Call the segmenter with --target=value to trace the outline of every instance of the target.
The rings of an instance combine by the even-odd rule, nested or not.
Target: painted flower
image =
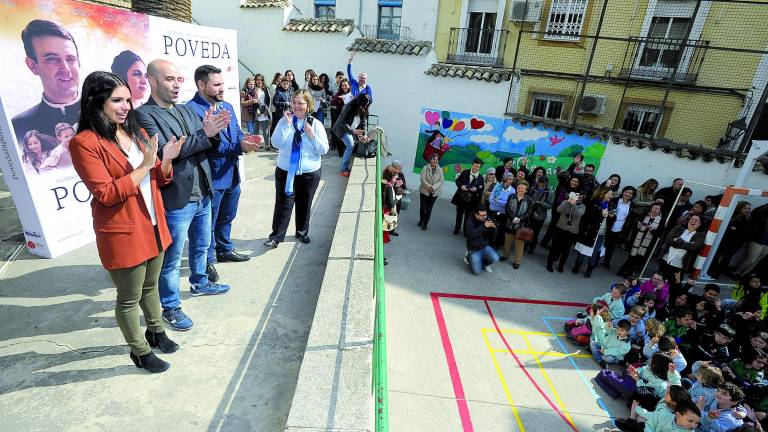
[[[558,158],[554,156],[551,156],[547,158],[547,162],[551,164],[553,164],[557,162]]]

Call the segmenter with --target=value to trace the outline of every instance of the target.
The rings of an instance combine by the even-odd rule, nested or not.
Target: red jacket
[[[138,187],[134,185],[129,175],[133,169],[127,158],[115,143],[104,138],[91,131],[83,131],[75,136],[70,143],[70,151],[74,168],[93,196],[91,203],[97,247],[102,264],[108,270],[133,267],[159,255],[154,229],[149,212]],[[159,159],[150,173],[153,202],[162,250],[166,249],[172,242],[166,221],[163,203],[159,188],[172,180],[172,172],[167,176],[163,176]]]

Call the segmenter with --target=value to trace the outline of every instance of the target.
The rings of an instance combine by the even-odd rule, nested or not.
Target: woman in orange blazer
[[[153,354],[151,348],[157,347],[164,353],[173,353],[180,347],[168,338],[164,331],[157,284],[165,250],[171,242],[159,187],[170,182],[172,178],[172,161],[178,154],[184,139],[170,141],[162,148],[162,161],[157,159],[158,142],[156,136],[149,139],[138,126],[132,106],[129,87],[122,78],[112,73],[97,71],[88,75],[83,84],[78,134],[71,140],[70,150],[74,167],[93,196],[91,203],[97,246],[102,263],[117,288],[116,319],[123,336],[131,349],[130,358],[138,368],[143,368],[150,372],[164,372],[170,365]],[[148,327],[146,333],[142,335],[137,305],[141,307]]]

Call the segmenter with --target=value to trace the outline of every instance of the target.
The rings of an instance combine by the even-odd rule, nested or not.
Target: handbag
[[[388,212],[385,212],[383,216],[383,231],[391,231],[397,229],[398,217],[397,212],[393,209]]]
[[[526,242],[529,242],[533,240],[533,231],[531,228],[525,227],[520,227],[516,230],[515,234],[515,238],[519,240],[522,240]]]
[[[459,196],[460,200],[466,203],[468,203],[471,201],[472,195],[471,191],[465,190],[459,190]]]
[[[410,207],[411,202],[410,198],[406,195],[404,195],[402,199],[400,201],[400,210],[408,210]]]
[[[634,380],[627,374],[620,375],[614,371],[608,369],[604,369],[599,372],[595,379],[595,380],[602,389],[612,397],[615,398],[621,397],[627,399],[631,398],[637,387]]]

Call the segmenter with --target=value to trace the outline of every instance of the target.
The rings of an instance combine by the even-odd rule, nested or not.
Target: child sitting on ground
[[[590,320],[592,327],[592,335],[590,346],[593,357],[603,370],[606,368],[608,363],[615,364],[622,360],[631,347],[627,338],[631,326],[629,321],[623,319],[618,321],[615,327],[607,328],[605,323],[600,313],[602,309],[596,312],[593,307],[590,311]]]
[[[670,356],[664,353],[658,352],[653,355],[649,364],[637,369],[630,365],[627,370],[628,375],[636,382],[636,389],[633,397],[633,401],[637,401],[639,405],[649,410],[654,409],[659,400],[664,397],[669,385],[681,385],[681,378]]]
[[[602,305],[603,304],[611,311],[611,320],[621,318],[624,314],[624,305],[622,296],[626,293],[627,289],[626,285],[622,283],[617,283],[612,286],[611,291],[601,296],[597,296],[592,300],[592,304]],[[587,313],[579,313],[576,317],[583,319],[587,318]]]
[[[673,312],[673,316],[665,321],[665,334],[673,338],[680,348],[685,352],[689,347],[689,345],[685,338],[686,334],[689,330],[692,324],[693,313],[688,307],[678,307]]]
[[[735,336],[735,331],[727,324],[722,324],[715,330],[713,335],[702,335],[696,345],[691,351],[688,360],[692,362],[703,360],[713,362],[719,367],[728,363],[732,357],[729,350],[729,345]]]
[[[744,394],[737,386],[732,383],[726,383],[719,387],[715,395],[715,400],[709,405],[705,405],[704,399],[700,397],[697,401],[697,405],[702,412],[701,426],[700,430],[704,432],[728,432],[735,431],[743,425],[743,420],[747,414],[746,409],[740,405],[744,399]]]
[[[739,358],[732,361],[722,368],[726,380],[733,382],[741,386],[746,386],[763,383],[764,375],[763,369],[768,361],[768,359],[763,351],[754,349],[750,349]]]
[[[721,370],[717,367],[711,365],[705,361],[701,361],[694,364],[693,370],[696,380],[690,389],[690,393],[693,400],[697,401],[704,397],[704,406],[710,406],[715,399],[715,395],[718,388],[725,383]]]
[[[663,335],[656,338],[652,338],[647,341],[643,349],[643,354],[645,357],[650,359],[655,353],[660,352],[669,355],[675,365],[677,371],[681,373],[684,371],[688,364],[687,360],[680,351],[675,341],[670,336]]]
[[[643,346],[646,331],[645,324],[642,318],[645,314],[645,308],[642,306],[635,306],[630,309],[629,313],[618,319],[613,320],[614,325],[618,323],[621,320],[625,320],[629,322],[631,326],[628,336],[629,343],[641,347]]]
[[[652,412],[666,413],[670,418],[674,418],[675,409],[681,402],[692,401],[691,395],[683,386],[672,385],[668,387],[665,397],[661,399]],[[630,410],[630,417],[625,419],[617,419],[615,423],[618,428],[625,432],[644,432],[644,425],[645,418],[638,415],[638,408],[647,413],[648,411],[640,407],[634,402]]]
[[[638,304],[645,307],[646,311],[645,315],[643,315],[642,319],[644,323],[653,318],[654,320],[656,317],[656,311],[655,306],[656,304],[653,295],[649,294],[644,294],[639,298]]]
[[[700,423],[702,415],[701,410],[690,400],[684,400],[677,404],[675,408],[674,413],[670,416],[665,409],[648,412],[641,407],[637,408],[639,414],[646,418],[645,431],[658,432],[673,432],[692,431],[696,430]]]

